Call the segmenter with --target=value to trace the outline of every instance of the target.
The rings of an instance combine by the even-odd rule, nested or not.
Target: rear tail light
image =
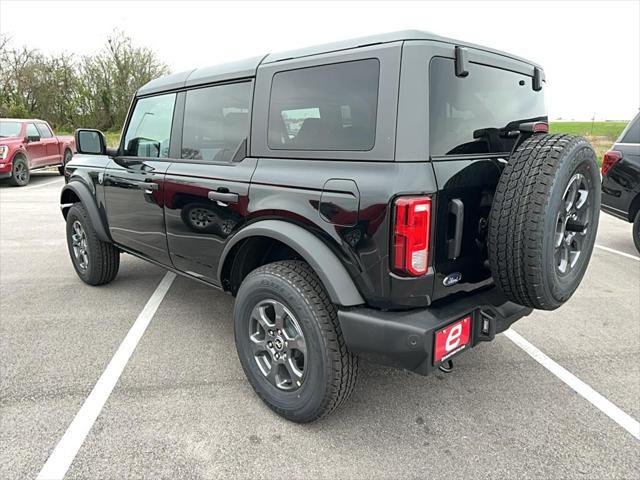
[[[603,163],[601,168],[601,172],[603,176],[622,158],[622,154],[618,151],[609,150],[604,154]]]
[[[429,236],[431,213],[431,197],[404,197],[396,200],[394,205],[395,211],[392,245],[392,264],[393,270],[399,273],[417,276],[425,274],[428,268]]]

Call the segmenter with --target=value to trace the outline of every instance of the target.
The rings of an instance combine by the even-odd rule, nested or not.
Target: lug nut
[[[288,346],[288,342],[286,340],[285,342],[285,346]]]
[[[279,328],[277,332],[279,336],[280,334],[281,336],[281,332],[282,333],[280,329]]]
[[[268,331],[269,335],[273,336],[274,335],[274,331],[272,330],[270,330]]]
[[[276,360],[277,359],[279,359],[279,355],[277,352],[275,355]]]
[[[271,341],[270,340],[267,344],[269,348],[272,348],[273,345]]]

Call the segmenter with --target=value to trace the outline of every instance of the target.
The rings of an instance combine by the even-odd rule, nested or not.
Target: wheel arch
[[[637,213],[640,209],[640,191],[638,191],[635,195],[629,206],[628,217],[629,222],[633,222]]]
[[[234,235],[222,252],[218,269],[218,279],[225,289],[232,291],[238,287],[238,278],[242,279],[255,267],[280,259],[290,253],[289,258],[298,258],[307,262],[319,277],[333,303],[344,306],[353,306],[365,303],[355,284],[344,266],[333,252],[318,237],[301,227],[291,223],[279,220],[263,220],[247,226]],[[242,265],[248,252],[264,251],[265,246],[270,249],[277,247],[281,251],[272,259],[268,259],[266,252],[258,261],[255,257],[248,268],[233,269],[237,258]]]
[[[93,226],[99,239],[106,242],[111,242],[111,239],[101,217],[93,195],[87,186],[80,181],[72,181],[63,187],[60,199],[60,206],[63,216],[66,221],[67,213],[73,204],[79,202],[83,204],[91,220]]]

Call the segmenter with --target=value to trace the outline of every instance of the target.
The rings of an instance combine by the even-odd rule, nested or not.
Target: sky
[[[321,2],[291,1],[225,2],[152,0],[144,1],[52,1],[0,0],[0,33],[9,35],[14,46],[24,45],[55,55],[64,52],[80,56],[98,51],[114,29],[119,29],[131,37],[136,45],[149,47],[175,72],[274,52],[368,35],[407,29],[425,30],[444,36],[499,49],[537,62],[544,68],[547,80],[546,99],[550,118],[572,120],[628,120],[640,109],[640,0],[618,1],[530,1]]]

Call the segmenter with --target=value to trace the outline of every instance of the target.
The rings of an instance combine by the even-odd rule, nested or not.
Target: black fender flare
[[[64,216],[66,219],[66,211],[70,206],[69,204],[62,201],[67,191],[72,191],[77,196],[87,212],[94,228],[97,236],[101,241],[108,242],[112,242],[109,234],[103,222],[98,209],[95,198],[87,186],[82,181],[71,181],[66,185],[64,186],[61,192],[61,199],[60,206]]]
[[[343,306],[351,306],[360,305],[365,303],[350,275],[337,257],[318,237],[299,226],[285,221],[277,220],[263,220],[248,225],[233,236],[226,245],[221,255],[218,270],[218,280],[222,280],[222,270],[228,255],[234,246],[244,239],[260,236],[273,238],[287,245],[294,250],[313,268],[325,287],[333,303]]]

